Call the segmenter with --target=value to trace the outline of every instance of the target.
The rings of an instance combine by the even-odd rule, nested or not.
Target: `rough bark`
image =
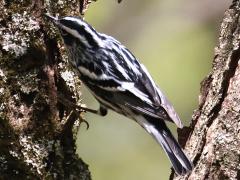
[[[88,167],[75,153],[75,136],[81,119],[78,113],[58,100],[59,94],[70,100],[75,104],[79,104],[80,91],[79,90],[80,82],[71,72],[67,66],[66,59],[66,55],[56,31],[42,16],[44,12],[57,13],[61,15],[79,15],[79,9],[83,10],[87,7],[80,8],[82,1],[73,0],[73,1],[68,0],[64,1],[56,0],[49,1],[45,0],[21,1],[16,0],[6,1],[2,0],[0,3],[0,104],[0,179],[91,179]]]
[[[239,19],[240,11],[240,0],[234,0],[230,8],[226,11],[220,28],[219,43],[215,49],[215,53],[212,70],[209,75],[205,78],[201,84],[201,92],[199,98],[199,108],[194,113],[190,128],[179,130],[179,136],[183,138],[189,137],[185,145],[185,149],[189,156],[193,161],[195,168],[190,174],[182,177],[171,175],[170,179],[179,180],[184,180],[189,179],[193,180],[208,179],[240,179],[240,65],[239,61],[240,55],[240,23]],[[190,134],[185,133],[190,131]]]

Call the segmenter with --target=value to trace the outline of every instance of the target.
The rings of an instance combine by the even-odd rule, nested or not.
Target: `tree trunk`
[[[80,113],[58,100],[58,96],[63,96],[75,104],[79,104],[79,100],[80,94],[79,90],[80,82],[71,72],[67,66],[66,59],[66,55],[63,49],[56,31],[43,17],[43,13],[48,11],[52,14],[58,13],[62,15],[79,15],[79,9],[83,10],[85,7],[78,7],[84,2],[65,0],[67,1],[46,1],[42,0],[24,1],[12,0],[12,1],[0,1],[0,104],[0,179],[91,179],[88,167],[75,153],[75,142],[77,130],[81,120]]]
[[[172,172],[170,179],[179,180],[184,180],[189,179],[193,180],[208,179],[240,179],[240,65],[239,61],[240,55],[240,23],[239,19],[240,11],[240,0],[234,0],[231,6],[225,13],[220,29],[219,44],[215,49],[215,54],[213,62],[213,67],[211,72],[204,80],[201,84],[201,93],[199,97],[199,108],[194,113],[192,122],[190,127],[179,131],[180,140],[188,138],[185,147],[186,151],[193,162],[195,167],[193,171],[188,175],[182,177],[178,176],[176,178]]]

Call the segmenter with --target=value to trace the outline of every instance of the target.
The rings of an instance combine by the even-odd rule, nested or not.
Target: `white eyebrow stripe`
[[[76,18],[72,17],[64,17],[63,19],[71,21],[74,21],[81,25],[85,25],[86,23],[83,22],[85,21],[82,21]]]
[[[90,47],[89,43],[88,42],[85,37],[78,33],[79,32],[75,30],[70,28],[63,25],[61,25],[61,29],[62,28],[67,32],[77,38],[84,44],[86,45],[84,46]]]
[[[75,22],[80,25],[84,27],[84,29],[92,35],[92,37],[95,41],[100,47],[104,47],[104,43],[102,41],[98,36],[96,31],[93,31],[90,27],[89,29],[89,25],[85,22],[79,19],[71,17],[65,17],[64,19],[66,20]],[[74,35],[76,37],[77,37],[76,34],[71,34]],[[78,32],[76,33],[80,35]],[[65,25],[64,27],[66,27]]]

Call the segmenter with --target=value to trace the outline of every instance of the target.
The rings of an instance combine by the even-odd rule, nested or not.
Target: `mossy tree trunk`
[[[50,1],[38,0],[28,1],[30,0],[18,1],[19,0],[6,1],[2,0],[0,3],[0,103],[0,179],[91,179],[88,167],[75,153],[76,148],[75,145],[76,134],[80,121],[80,115],[67,106],[57,100],[60,94],[75,104],[79,104],[80,91],[79,90],[80,82],[71,72],[68,68],[66,61],[66,55],[55,30],[43,17],[43,12],[58,13],[61,15],[79,15],[79,6],[84,2],[66,0],[66,1],[54,0]]]
[[[232,4],[225,13],[220,29],[219,42],[218,46],[215,49],[215,53],[212,70],[210,74],[205,79],[201,84],[201,93],[199,97],[199,108],[194,113],[192,122],[190,127],[179,131],[179,136],[186,139],[188,137],[185,148],[193,162],[195,167],[192,173],[183,177],[174,177],[173,173],[169,179],[180,180],[198,180],[209,179],[213,180],[234,179],[240,179],[240,22],[239,18],[240,12],[240,0],[234,0]],[[186,134],[187,130],[190,134]]]

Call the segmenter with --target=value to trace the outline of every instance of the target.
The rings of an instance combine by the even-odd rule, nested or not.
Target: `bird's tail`
[[[163,120],[156,119],[151,117],[145,117],[143,121],[137,121],[140,125],[150,133],[163,148],[171,162],[175,171],[178,175],[183,175],[189,172],[193,169],[193,166],[191,162],[187,157],[182,150],[180,146],[168,128]]]

